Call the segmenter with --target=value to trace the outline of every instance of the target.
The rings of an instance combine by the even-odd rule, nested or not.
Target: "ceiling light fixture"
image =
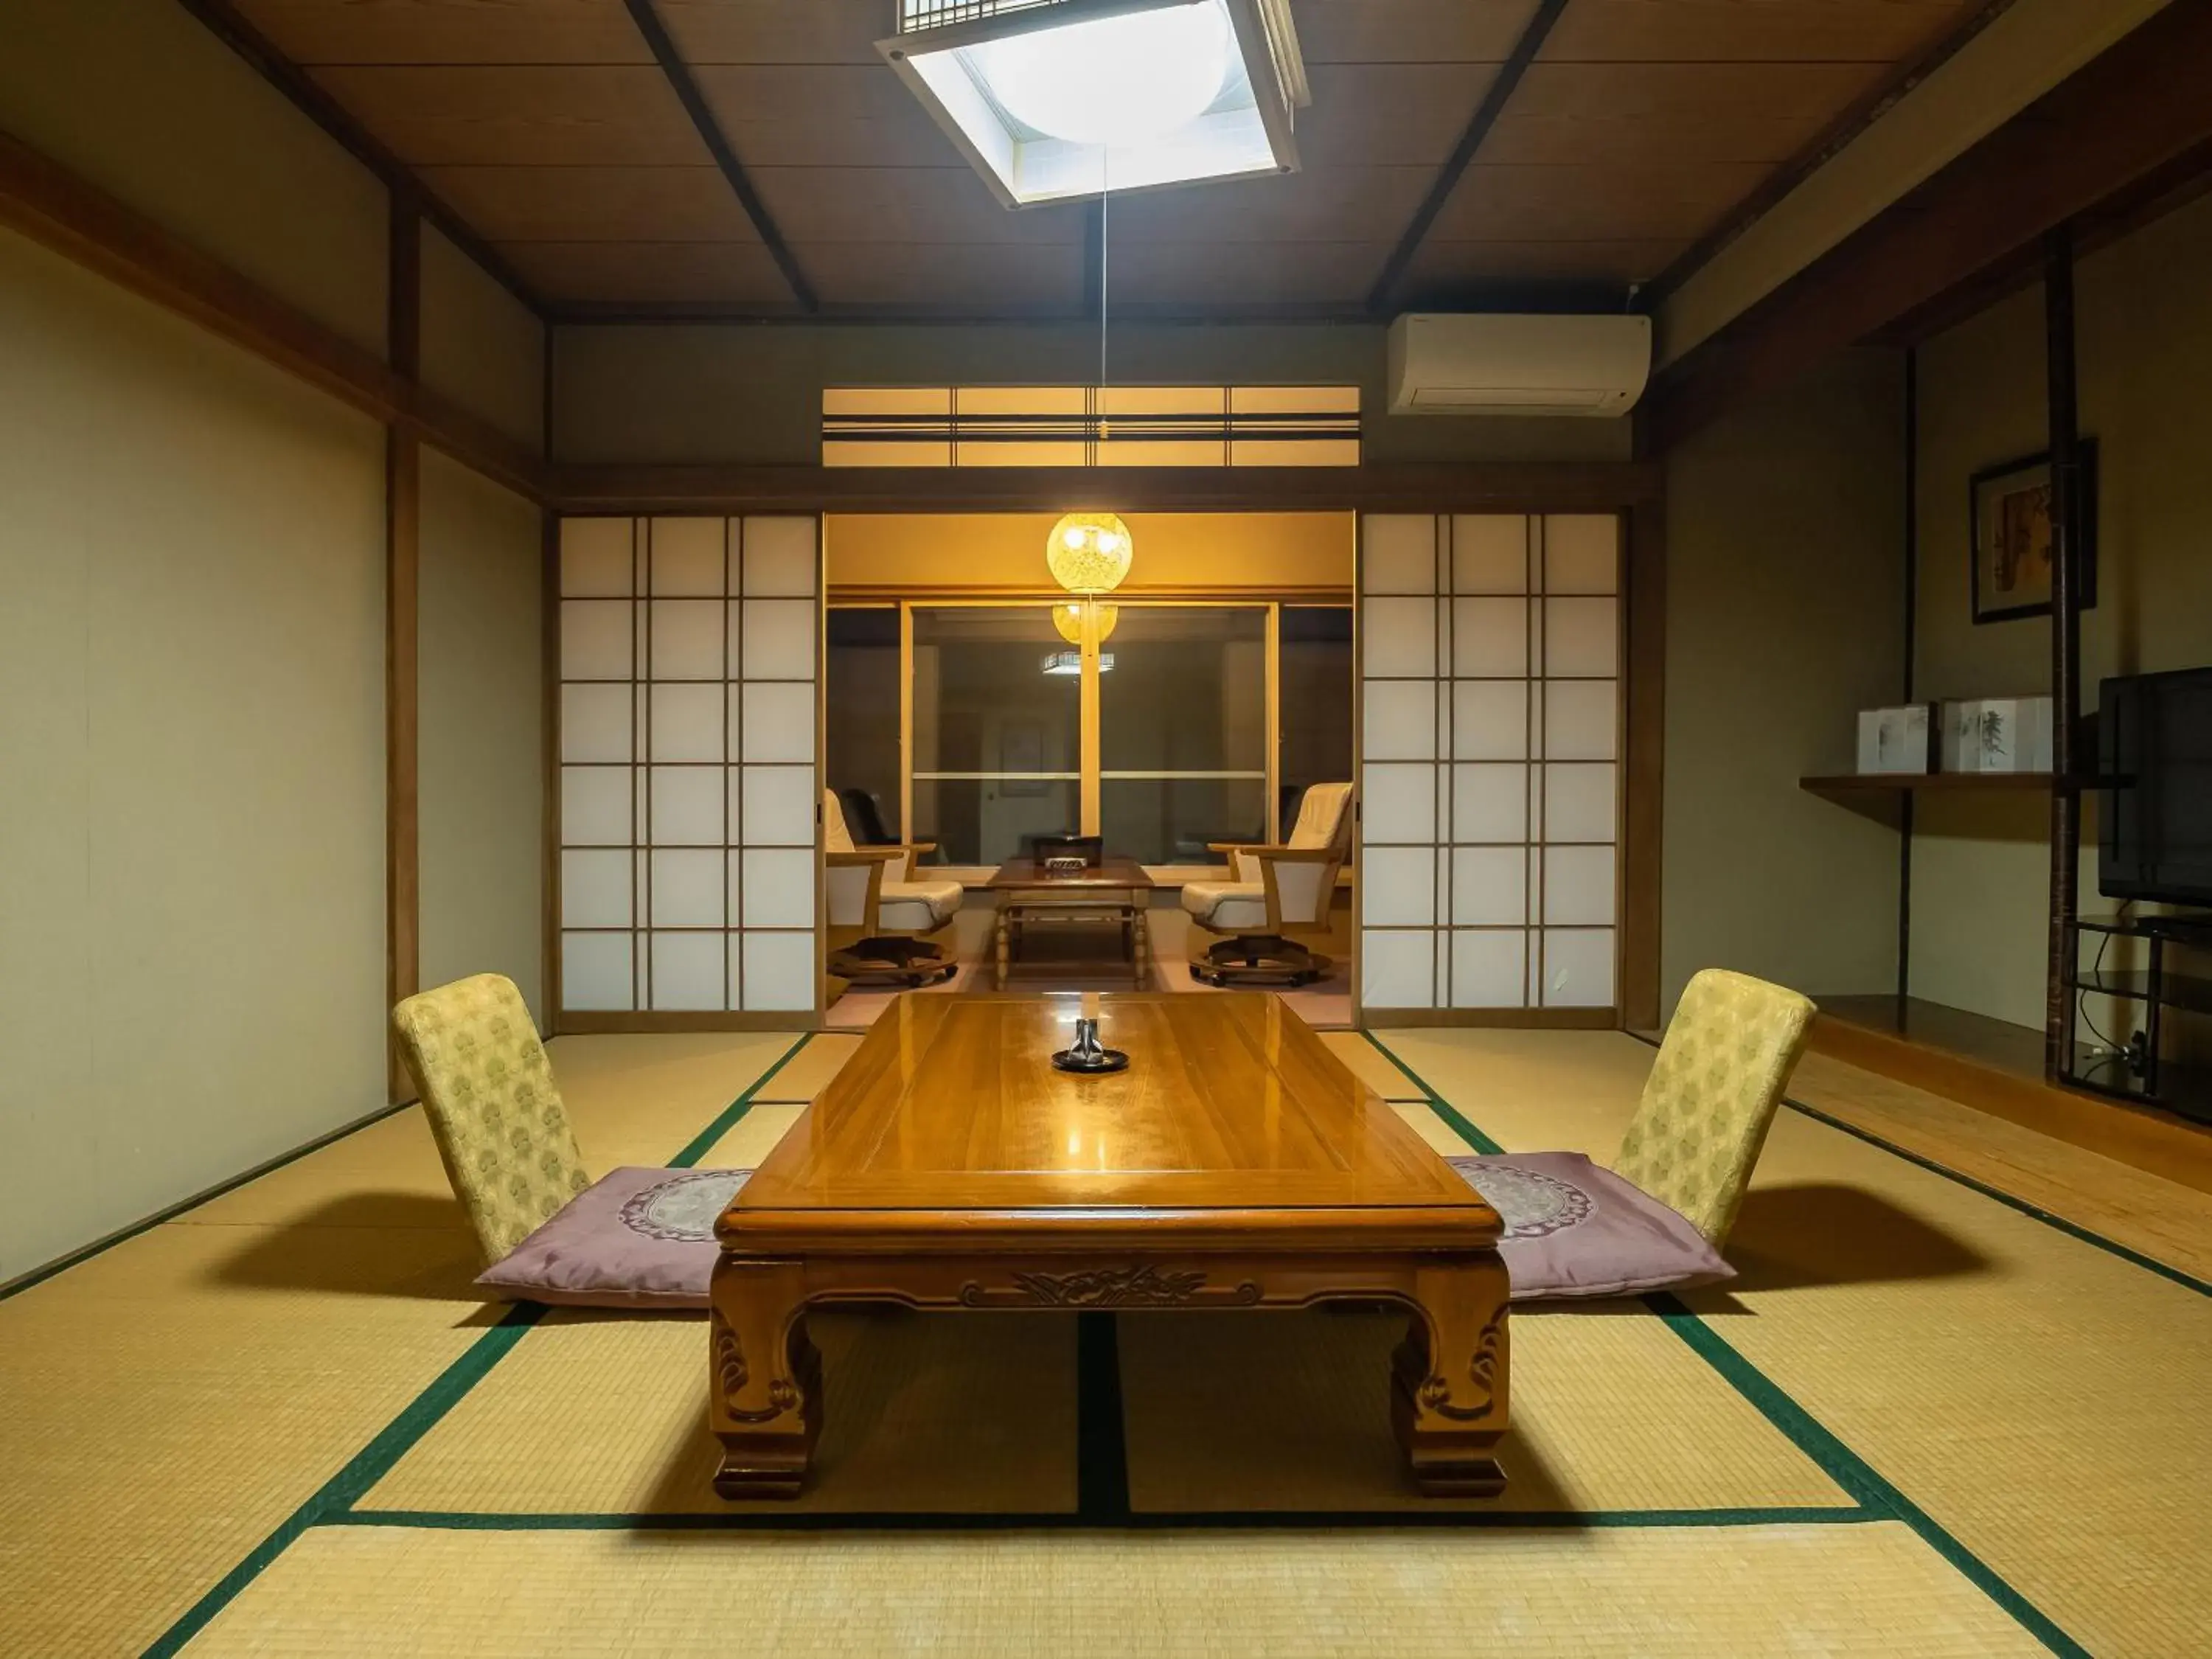
[[[1104,194],[1110,149],[1112,189],[1127,190],[1297,169],[1291,113],[1310,101],[1288,0],[901,0],[898,33],[877,46],[1006,205],[1017,207]]]
[[[1227,15],[1217,3],[1176,4],[1025,33],[969,49],[969,61],[1006,112],[1049,137],[1085,145],[1121,146],[1151,141],[1198,118],[1220,94],[1231,40]]]
[[[1073,678],[1080,677],[1082,671],[1080,651],[1060,651],[1047,653],[1042,659],[1042,672],[1048,677]],[[1101,653],[1099,659],[1099,671],[1101,674],[1113,671],[1115,658],[1109,653]]]
[[[1133,559],[1133,538],[1125,521],[1113,513],[1080,512],[1063,515],[1048,532],[1046,552],[1048,570],[1061,587],[1078,596],[1093,598],[1117,588],[1127,575]]]

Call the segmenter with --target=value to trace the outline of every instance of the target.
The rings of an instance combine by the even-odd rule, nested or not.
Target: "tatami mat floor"
[[[720,1504],[698,1407],[699,1326],[687,1318],[486,1310],[469,1291],[476,1261],[418,1113],[386,1119],[0,1304],[0,1654],[538,1655],[789,1652],[1665,1655],[2197,1653],[2212,1624],[2212,1440],[2201,1408],[2212,1354],[2203,1209],[2007,1125],[1967,1181],[1926,1166],[1947,1134],[1973,1148],[1976,1125],[1827,1061],[1778,1121],[1731,1250],[1743,1277],[1711,1293],[1516,1316],[1509,1492],[1489,1503],[1431,1505],[1403,1490],[1382,1406],[1383,1362],[1397,1322],[1372,1314],[1127,1316],[1079,1333],[1073,1319],[850,1315],[817,1321],[830,1393],[818,1481],[798,1507]],[[856,1047],[853,1036],[563,1038],[554,1059],[590,1164],[754,1164]],[[1651,1050],[1614,1034],[1425,1031],[1324,1037],[1436,1146],[1612,1149],[1637,1098]]]

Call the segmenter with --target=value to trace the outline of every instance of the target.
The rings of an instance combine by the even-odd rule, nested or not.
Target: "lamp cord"
[[[1110,194],[1110,146],[1101,145],[1100,252],[1100,348],[1098,438],[1103,440],[1106,434],[1103,404],[1108,382],[1108,219]]]

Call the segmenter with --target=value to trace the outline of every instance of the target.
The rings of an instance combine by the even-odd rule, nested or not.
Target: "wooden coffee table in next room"
[[[985,884],[998,900],[993,944],[996,989],[1006,989],[1010,963],[1023,957],[1031,926],[1041,922],[1115,929],[1137,988],[1146,981],[1150,951],[1147,908],[1154,883],[1141,866],[1127,858],[1103,858],[1097,864],[1079,869],[1053,871],[1034,858],[1021,858],[1004,863]]]
[[[716,1488],[726,1498],[790,1497],[800,1489],[823,1417],[822,1376],[804,1316],[817,1304],[869,1302],[957,1310],[1302,1308],[1334,1298],[1398,1303],[1411,1315],[1389,1382],[1393,1420],[1414,1480],[1431,1495],[1490,1495],[1504,1484],[1493,1452],[1508,1423],[1507,1275],[1498,1254],[1498,1216],[1273,994],[901,995],[720,1218],[710,1323],[710,1424],[725,1449]],[[1102,1042],[1132,1056],[1123,1073],[1070,1077],[1048,1064],[1086,1010],[1100,1018]]]

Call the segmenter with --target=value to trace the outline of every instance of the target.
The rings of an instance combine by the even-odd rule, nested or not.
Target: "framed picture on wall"
[[[1972,620],[1976,624],[2050,614],[2051,605],[2051,493],[2049,454],[2045,451],[1975,471],[1970,481],[1971,568]],[[2097,449],[2093,438],[2081,440],[2081,538],[2079,565],[2082,608],[2093,608],[2096,600]]]

